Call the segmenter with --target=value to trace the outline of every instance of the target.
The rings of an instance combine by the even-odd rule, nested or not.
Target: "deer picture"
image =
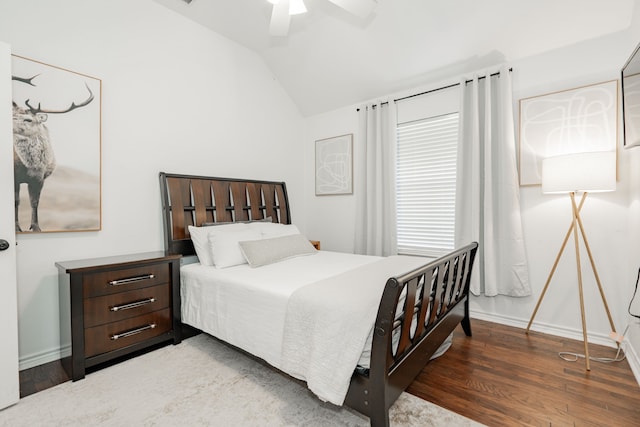
[[[13,101],[14,174],[15,204],[15,231],[21,232],[18,216],[20,200],[20,188],[23,183],[27,185],[31,210],[31,219],[30,230],[34,232],[41,232],[38,216],[38,207],[45,179],[51,175],[56,166],[55,157],[49,134],[49,130],[45,124],[49,114],[64,114],[87,105],[95,98],[89,86],[85,84],[89,94],[86,100],[78,104],[72,103],[68,108],[61,110],[42,109],[39,102],[37,108],[31,106],[29,98],[25,100],[23,108]],[[36,86],[33,82],[37,75],[30,78],[12,76],[12,80],[24,83],[32,86]]]

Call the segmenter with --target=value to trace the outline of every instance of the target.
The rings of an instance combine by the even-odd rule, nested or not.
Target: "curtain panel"
[[[354,190],[356,201],[356,221],[354,246],[355,253],[369,255],[388,256],[397,254],[396,198],[395,186],[397,141],[397,118],[395,102],[378,102],[359,107],[359,129],[355,151],[356,160]]]
[[[498,295],[517,296],[526,296],[531,294],[522,227],[516,155],[511,77],[509,70],[504,66],[498,75],[492,76],[487,72],[486,78],[475,77],[468,84],[466,78],[461,81],[461,102],[457,173],[456,204],[456,224],[455,241],[457,246],[473,241],[479,241],[479,264],[471,284],[471,292],[476,295],[494,296]]]

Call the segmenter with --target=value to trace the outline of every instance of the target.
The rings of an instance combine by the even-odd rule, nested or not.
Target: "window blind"
[[[437,256],[454,248],[456,169],[458,130],[458,112],[401,124],[397,126],[398,148],[396,178],[397,206],[397,230],[398,250],[399,254]]]

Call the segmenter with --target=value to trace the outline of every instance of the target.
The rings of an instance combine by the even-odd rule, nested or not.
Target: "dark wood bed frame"
[[[369,417],[372,427],[389,427],[389,408],[420,372],[438,348],[460,323],[467,336],[471,336],[468,295],[472,269],[478,245],[473,242],[404,275],[381,279],[386,281],[375,324],[369,369],[365,370],[359,368],[354,372],[345,401],[346,405]],[[204,223],[250,221],[271,217],[273,222],[289,224],[291,219],[285,182],[232,179],[174,174],[160,172],[164,223],[165,251],[169,254],[195,255],[195,251],[188,232],[188,225],[199,226]],[[396,309],[405,288],[406,294],[403,310]],[[391,340],[394,334],[400,338],[395,348]],[[415,318],[418,322],[413,332],[411,326]]]

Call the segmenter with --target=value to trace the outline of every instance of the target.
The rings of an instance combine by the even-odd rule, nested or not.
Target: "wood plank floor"
[[[640,426],[640,387],[635,379],[627,361],[608,363],[591,362],[591,372],[585,371],[584,359],[569,363],[558,356],[559,352],[585,353],[583,342],[532,332],[528,335],[521,329],[472,319],[473,338],[466,337],[459,326],[454,333],[453,345],[442,357],[431,362],[406,391],[431,402],[489,426],[609,426],[613,427]],[[606,347],[589,345],[590,356],[613,358],[617,350]]]
[[[527,335],[520,329],[473,319],[472,323],[473,337],[466,338],[460,327],[455,331],[453,344],[447,353],[427,366],[407,391],[415,395],[489,426],[598,426],[623,427],[640,426],[640,389],[626,361],[609,364],[591,362],[591,372],[585,372],[583,360],[573,363],[558,358],[558,351],[583,353],[583,342],[533,332]],[[59,362],[53,362],[20,372],[21,397],[32,394],[68,380]],[[592,345],[590,349],[592,356],[612,357],[616,354],[614,349]]]

